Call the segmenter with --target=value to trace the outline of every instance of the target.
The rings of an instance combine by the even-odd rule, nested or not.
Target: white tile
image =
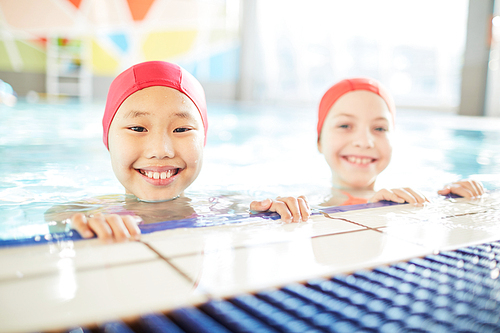
[[[327,214],[333,218],[341,218],[352,221],[364,226],[372,228],[378,228],[383,227],[389,224],[411,222],[415,220],[421,221],[432,220],[454,216],[488,211],[488,208],[471,204],[471,201],[466,199],[453,199],[453,201],[443,199],[421,205],[408,204],[394,205],[376,208],[356,210],[351,211]]]
[[[287,283],[301,281],[320,276],[329,276],[341,272],[349,272],[357,269],[370,267],[423,255],[429,253],[423,247],[395,238],[387,236],[380,232],[369,230],[360,231],[319,237],[309,239],[305,238],[287,242],[214,252],[204,253],[171,259],[172,263],[197,282],[197,286],[203,291],[207,291],[214,295],[223,297],[264,288],[281,286]]]
[[[259,220],[249,223],[191,229],[175,232],[167,231],[143,236],[142,241],[146,242],[165,257],[174,257],[182,255],[222,251],[234,248],[289,241],[323,235],[341,233],[364,228],[346,221],[328,218],[322,215],[313,215],[308,222],[298,223],[285,223],[278,220]]]
[[[1,280],[53,273],[59,271],[59,262],[62,260],[71,260],[76,269],[81,269],[101,267],[148,260],[159,257],[144,244],[137,242],[105,243],[96,239],[91,240],[71,241],[61,241],[47,244],[39,245],[4,248],[0,248],[0,282]]]
[[[488,211],[467,215],[457,216],[446,218],[440,218],[400,223],[397,221],[390,222],[385,228],[381,229],[386,234],[419,244],[433,251],[446,250],[452,250],[460,247],[493,241],[500,240],[500,210],[490,210]]]
[[[415,211],[421,211],[423,207],[419,207],[412,205],[407,204],[403,205],[386,206],[378,208],[364,209],[327,214],[332,218],[349,220],[365,227],[375,228],[384,226],[393,220],[401,220],[412,219]]]
[[[476,199],[470,200],[470,204],[477,205],[494,209],[500,209],[500,191],[492,191],[486,193],[482,196],[481,197]]]
[[[71,260],[60,262],[59,273],[40,277],[26,278],[8,282],[0,283],[0,332],[16,332],[60,330],[79,325],[85,325],[137,315],[168,310],[182,306],[201,303],[208,299],[199,293],[190,281],[186,279],[165,262],[161,260],[92,270],[77,271]]]

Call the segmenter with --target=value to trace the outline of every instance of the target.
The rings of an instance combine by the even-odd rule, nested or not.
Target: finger
[[[451,193],[451,191],[450,186],[445,186],[443,189],[438,191],[438,194],[443,195],[447,195]]]
[[[273,211],[279,214],[282,220],[286,222],[291,222],[292,220],[292,215],[289,210],[287,206],[284,202],[280,201],[274,201],[272,207],[271,205],[270,211]]]
[[[484,194],[484,187],[483,187],[481,182],[476,181],[472,180],[470,180],[470,182],[474,189],[474,196],[477,197],[482,196],[480,195]]]
[[[470,199],[472,196],[473,198],[473,193],[468,189],[462,186],[452,186],[451,188],[451,192],[465,198]]]
[[[293,223],[294,222],[300,222],[302,218],[298,202],[296,198],[292,197],[287,197],[283,198],[278,196],[277,200],[279,200],[285,203],[287,211],[288,210],[291,214]]]
[[[381,190],[380,190],[371,198],[369,202],[376,202],[384,200],[386,201],[390,201],[398,203],[404,203],[405,201],[406,200],[400,197],[392,191],[387,189],[383,189]]]
[[[404,190],[411,194],[418,204],[422,204],[429,201],[425,196],[425,195],[418,191],[410,188],[404,188]]]
[[[103,239],[112,239],[113,235],[113,232],[111,228],[106,221],[103,215],[101,214],[97,214],[93,217],[88,219],[88,224],[90,228],[94,231],[98,238]]]
[[[474,185],[473,181],[469,180],[462,180],[464,181],[459,181],[453,184],[452,186],[457,188],[461,187],[467,190],[471,193],[471,196],[476,196],[476,192],[477,194],[478,192],[475,185]]]
[[[298,197],[298,199],[302,199],[305,203],[306,207],[310,210],[310,207],[307,199],[306,196],[302,195]]]
[[[386,189],[383,189],[378,191],[367,201],[370,203],[379,202],[377,201],[385,200],[384,197],[384,193],[388,192],[387,191]]]
[[[472,193],[472,197],[477,197],[483,194],[484,194],[484,188],[481,183],[473,180],[463,180],[465,181],[460,181],[453,184],[458,187],[461,186],[463,187]]]
[[[368,202],[371,203],[380,202],[378,201],[385,200],[384,192],[388,191],[384,189],[375,193],[375,195],[371,198],[370,198]]]
[[[485,194],[486,190],[483,185],[482,182],[478,181],[479,182],[475,182],[481,195]]]
[[[120,216],[116,214],[110,214],[105,216],[105,219],[110,228],[111,228],[114,238],[119,241],[122,241],[127,239],[130,238],[130,234],[121,216]]]
[[[94,234],[87,224],[87,219],[85,215],[81,213],[76,213],[78,214],[74,214],[71,218],[71,224],[74,229],[84,238],[91,238],[95,236]]]
[[[382,197],[384,196],[379,192],[377,192],[373,197],[368,200],[369,203],[373,203],[381,201],[382,200],[386,200]]]
[[[399,189],[392,189],[393,193],[406,202],[411,203],[411,204],[418,203],[417,199],[413,196],[413,194],[402,188],[397,188]]]
[[[311,213],[310,207],[308,205],[307,201],[301,196],[297,199],[299,206],[300,212],[302,217],[302,221],[306,222],[309,218]]]
[[[140,228],[138,227],[136,219],[134,219],[134,217],[127,215],[128,216],[123,216],[122,219],[131,237],[138,240],[141,233]]]
[[[250,204],[250,210],[257,211],[266,211],[270,209],[273,203],[273,200],[269,199],[266,199],[262,201],[252,201]]]

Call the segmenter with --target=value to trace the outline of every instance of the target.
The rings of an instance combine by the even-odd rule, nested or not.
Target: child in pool
[[[103,120],[103,141],[109,152],[114,173],[128,194],[132,194],[140,201],[156,203],[172,200],[183,196],[184,190],[197,178],[202,166],[204,146],[206,142],[207,126],[207,111],[204,91],[200,83],[189,73],[177,65],[161,61],[152,61],[135,65],[121,73],[112,83],[109,90]],[[93,237],[94,233],[101,238],[115,238],[120,239],[137,238],[140,233],[135,217],[129,215],[105,214],[86,215],[78,213],[71,217],[72,226],[85,238]],[[277,212],[284,221],[305,221],[309,218],[310,210],[304,197],[279,197],[275,200],[253,201],[250,205],[250,210]]]
[[[322,206],[349,205],[385,200],[401,203],[423,203],[429,200],[419,191],[409,188],[382,189],[375,193],[374,188],[377,177],[389,164],[392,154],[391,135],[394,129],[396,109],[392,97],[382,84],[373,79],[365,78],[344,79],[331,87],[323,96],[319,106],[317,130],[318,135],[317,148],[324,156],[332,172],[332,192],[330,197]],[[485,191],[481,183],[473,180],[462,180],[446,186],[437,193],[444,195],[452,193],[468,198],[480,196]]]

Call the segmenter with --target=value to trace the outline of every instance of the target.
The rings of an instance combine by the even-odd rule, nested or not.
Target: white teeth
[[[146,177],[154,179],[167,179],[173,176],[175,172],[175,170],[169,170],[165,172],[141,171]]]
[[[350,163],[359,164],[368,164],[372,162],[372,159],[370,158],[363,158],[351,156],[348,156],[347,159]]]

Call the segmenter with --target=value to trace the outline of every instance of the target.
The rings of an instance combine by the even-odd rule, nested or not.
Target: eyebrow
[[[149,112],[145,111],[131,110],[123,117],[126,118],[137,118],[142,117],[149,116],[152,114]],[[188,112],[184,112],[180,111],[173,114],[172,117],[176,117],[184,119],[191,119],[194,117]]]
[[[344,113],[342,113],[334,115],[334,117],[338,117],[343,116],[353,118],[357,118],[353,115]]]
[[[334,118],[338,117],[343,116],[351,118],[358,118],[354,115],[343,113],[339,113],[341,114],[334,115]],[[382,120],[389,121],[389,119],[385,117],[379,117],[375,119],[372,119],[376,121]]]
[[[173,116],[184,119],[192,119],[193,117],[189,112],[185,112],[179,111],[181,112],[178,112],[174,114],[173,115]]]
[[[142,111],[132,110],[131,111],[127,113],[124,117],[125,118],[137,118],[146,116],[150,115],[150,113],[146,111]]]

